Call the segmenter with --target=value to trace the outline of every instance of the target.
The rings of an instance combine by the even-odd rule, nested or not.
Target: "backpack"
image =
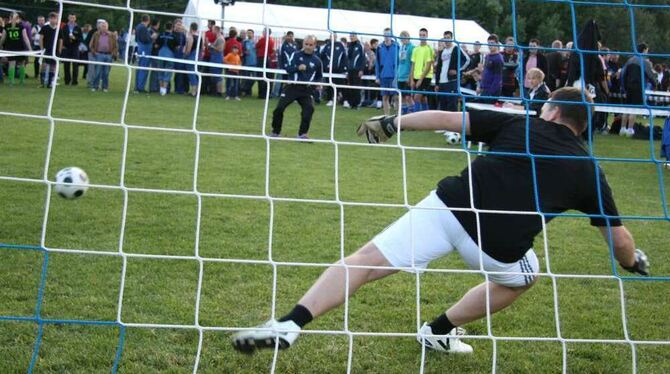
[[[635,132],[633,136],[634,139],[645,140],[650,140],[650,131],[654,141],[655,140],[661,140],[663,134],[663,130],[660,126],[656,126],[650,127],[644,126],[639,123],[634,123],[634,130]]]

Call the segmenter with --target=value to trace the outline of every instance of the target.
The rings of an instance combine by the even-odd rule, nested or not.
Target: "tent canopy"
[[[253,29],[259,34],[267,24],[271,29],[273,36],[281,36],[287,31],[293,31],[297,39],[312,33],[321,40],[329,38],[328,29],[339,33],[342,37],[353,31],[358,33],[360,38],[366,40],[373,38],[380,39],[384,28],[391,27],[394,35],[398,36],[401,31],[407,30],[412,38],[418,38],[419,29],[423,27],[429,30],[429,39],[441,39],[444,31],[452,31],[457,41],[465,43],[472,43],[479,41],[485,44],[489,33],[474,21],[445,19],[404,15],[391,15],[387,13],[377,13],[336,9],[330,9],[243,2],[236,2],[235,6],[225,6],[224,29],[234,25],[238,29]],[[189,0],[185,13],[185,21],[189,24],[197,21],[204,29],[208,19],[215,19],[219,25],[223,8],[212,0]]]

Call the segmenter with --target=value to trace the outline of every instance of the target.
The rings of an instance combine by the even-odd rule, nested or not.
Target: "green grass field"
[[[46,248],[74,249],[135,254],[194,256],[196,248],[205,259],[268,260],[270,248],[273,261],[329,264],[357,249],[404,212],[404,208],[359,206],[264,199],[266,193],[275,198],[404,204],[403,159],[406,167],[406,198],[411,205],[420,201],[443,176],[461,171],[468,159],[463,152],[448,152],[442,136],[432,133],[403,133],[402,145],[433,147],[430,151],[330,143],[311,144],[237,136],[262,134],[264,101],[252,98],[237,102],[203,96],[196,114],[193,98],[131,94],[122,117],[127,71],[113,67],[110,93],[91,92],[83,87],[57,86],[52,117],[176,129],[191,129],[195,118],[197,129],[208,134],[139,129],[53,121],[0,115],[0,176],[40,179],[46,174],[51,181],[62,167],[77,165],[87,171],[93,184],[119,186],[122,177],[126,187],[203,192],[201,203],[194,194],[131,192],[93,187],[80,200],[66,201],[52,193],[46,227],[43,231],[47,185],[0,179],[0,244],[40,246],[43,235]],[[670,345],[643,344],[645,341],[670,341],[669,281],[557,278],[545,276],[515,305],[491,318],[491,334],[497,337],[523,337],[624,340],[624,328],[638,344],[577,341],[521,341],[490,338],[486,320],[466,325],[475,353],[465,357],[426,352],[425,373],[485,373],[494,368],[500,373],[561,373],[564,349],[568,373],[631,373],[634,361],[640,373],[670,373]],[[276,373],[345,373],[350,349],[353,373],[412,373],[421,370],[422,352],[414,337],[418,323],[435,317],[481,280],[479,275],[429,272],[420,275],[420,314],[417,319],[417,275],[403,273],[365,287],[349,302],[348,331],[409,334],[399,337],[304,334],[295,347],[277,355]],[[200,326],[232,328],[258,325],[272,314],[273,267],[268,264],[204,262],[199,310],[195,306],[200,264],[196,260],[128,257],[120,320],[133,324],[194,325],[197,311]],[[40,316],[45,319],[101,321],[116,321],[123,261],[121,257],[50,252]],[[112,371],[121,330],[118,325],[45,324],[34,371],[49,373],[95,373]],[[609,251],[597,232],[583,218],[558,218],[547,228],[548,249],[539,236],[534,244],[544,272],[549,264],[553,274],[613,275]],[[196,329],[127,327],[118,371],[130,373],[193,372],[199,337]],[[670,192],[670,176],[652,164],[603,162],[622,215],[662,217],[665,212],[659,186]],[[0,316],[35,317],[44,253],[40,251],[0,248]],[[206,330],[198,370],[205,373],[268,373],[273,365],[272,351],[244,357],[230,348],[230,332]],[[0,321],[0,373],[27,372],[39,327],[31,321]],[[668,221],[626,221],[640,247],[648,253],[655,276],[670,276]],[[353,133],[359,121],[380,111],[338,109],[331,127],[332,108],[317,106],[310,134],[313,138],[362,143]],[[276,270],[276,314],[285,314],[324,268],[320,267],[277,265]],[[0,112],[46,115],[50,94],[32,81],[24,87],[0,86]],[[598,135],[594,150],[598,156],[649,159],[652,151],[649,142]],[[313,330],[344,330],[345,310],[341,307],[307,327]],[[283,136],[296,136],[300,108],[296,104],[287,111]],[[461,260],[455,255],[433,263],[431,268],[464,269]],[[121,175],[122,155],[127,134],[125,173]],[[49,158],[45,164],[51,129],[53,137]],[[127,202],[125,226],[122,230],[124,198]],[[229,195],[249,195],[252,199],[233,198]],[[555,314],[554,286],[559,314]],[[270,100],[268,114],[277,102]]]

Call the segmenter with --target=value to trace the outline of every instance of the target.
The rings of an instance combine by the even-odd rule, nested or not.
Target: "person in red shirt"
[[[207,29],[208,29],[205,33],[206,43],[208,43],[212,44],[216,42],[217,36],[217,35],[213,29],[215,25],[215,21],[213,20],[208,20],[208,24]],[[204,60],[209,62],[210,58],[210,54],[208,49],[205,49],[204,54]]]
[[[205,33],[205,45],[211,45],[215,43],[220,33],[215,32],[214,28],[217,23],[213,20],[208,20],[207,30]],[[203,81],[202,84],[208,94],[215,94],[218,92],[217,87],[217,82],[213,77],[204,75],[206,76],[202,76]],[[211,54],[209,48],[204,48],[204,54],[203,61],[211,62]],[[212,69],[218,69],[210,67],[207,72],[211,72]]]
[[[271,33],[271,28],[265,28],[262,35],[256,44],[257,58],[257,67],[265,67],[270,68],[273,54],[274,54],[275,47],[274,40],[270,37]],[[264,80],[259,80],[258,99],[265,99],[268,86]],[[272,78],[274,75],[267,73],[268,78]],[[262,72],[257,76],[263,77]]]
[[[241,43],[237,40],[237,31],[236,29],[231,27],[229,32],[229,36],[230,37],[226,38],[224,50],[224,57],[232,52],[233,47],[237,47],[238,51],[242,51],[242,47]]]

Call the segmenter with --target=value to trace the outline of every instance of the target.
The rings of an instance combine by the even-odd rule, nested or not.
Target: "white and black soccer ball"
[[[447,131],[444,134],[446,142],[449,144],[454,145],[459,144],[461,141],[461,134],[457,132],[453,132]]]
[[[56,176],[55,191],[62,197],[66,199],[73,199],[78,198],[84,195],[88,188],[89,180],[85,171],[77,167],[68,167],[59,171]]]

